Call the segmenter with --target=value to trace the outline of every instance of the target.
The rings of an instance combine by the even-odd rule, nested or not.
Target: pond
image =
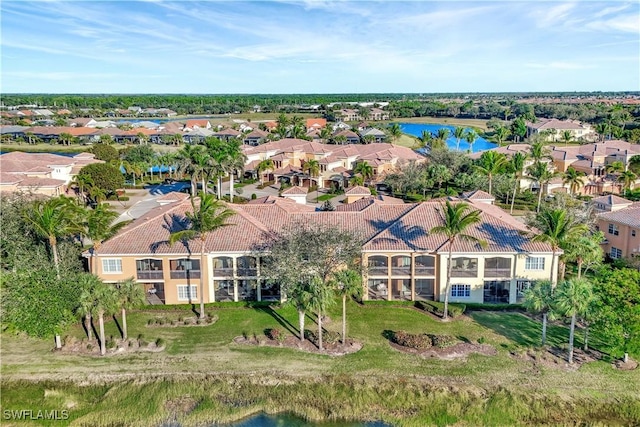
[[[456,126],[437,124],[425,124],[399,123],[400,127],[403,133],[417,137],[421,136],[423,131],[428,131],[435,135],[440,128],[446,128],[450,130],[450,135],[447,141],[448,148],[455,150],[456,149],[457,141],[455,137],[453,137],[453,132]],[[477,152],[486,150],[497,147],[498,145],[487,140],[479,136],[473,144],[473,152]],[[462,151],[469,151],[470,146],[463,138],[460,142],[459,149]],[[471,128],[466,128],[465,131],[471,130]]]
[[[315,423],[307,421],[289,414],[277,414],[273,415],[261,413],[249,418],[238,422],[234,424],[227,425],[227,427],[313,427],[390,427],[390,425],[380,422],[337,422]]]

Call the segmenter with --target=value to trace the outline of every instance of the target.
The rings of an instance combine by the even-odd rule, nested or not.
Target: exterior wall
[[[603,245],[603,249],[606,254],[610,256],[612,248],[616,248],[622,251],[621,257],[626,258],[633,256],[640,256],[640,229],[621,224],[614,221],[598,218],[598,224],[599,230],[603,232],[607,242]],[[609,224],[614,224],[618,230],[618,235],[609,232]],[[635,236],[631,235],[635,232]]]

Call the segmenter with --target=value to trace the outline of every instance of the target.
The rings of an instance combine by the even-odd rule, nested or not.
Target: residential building
[[[562,140],[562,133],[569,130],[573,140],[580,141],[593,141],[597,138],[597,134],[589,124],[571,120],[566,120],[562,121],[554,118],[550,119],[540,118],[533,122],[527,122],[527,137],[531,137],[535,135],[539,135],[546,141],[558,141]]]
[[[158,207],[124,227],[116,236],[103,243],[97,251],[87,253],[94,273],[106,282],[113,283],[132,277],[146,290],[150,301],[167,304],[196,303],[201,297],[205,301],[280,300],[282,295],[278,284],[267,280],[261,275],[261,247],[266,237],[296,223],[323,224],[360,233],[363,237],[362,262],[365,267],[365,300],[444,300],[449,248],[446,236],[430,233],[432,227],[442,224],[441,211],[445,200],[434,200],[417,204],[404,204],[397,201],[371,197],[340,206],[334,212],[323,212],[287,199],[270,196],[242,205],[228,205],[236,214],[229,219],[230,225],[206,234],[204,264],[200,265],[200,254],[186,243],[167,244],[169,233],[183,229],[185,213],[192,209],[190,201],[183,199]],[[454,246],[452,254],[452,275],[449,301],[456,302],[493,303],[515,303],[521,300],[525,289],[534,281],[557,276],[557,258],[553,263],[555,267],[552,275],[552,248],[546,243],[532,241],[525,226],[494,205],[469,200],[470,207],[480,211],[481,222],[470,227],[468,233],[487,242],[486,246],[460,240]],[[200,295],[199,282],[201,275],[205,283],[204,294]]]
[[[629,202],[626,207],[615,206],[627,204],[617,200],[611,200],[611,204],[596,202],[597,207],[599,203],[605,207],[611,207],[611,210],[597,215],[597,223],[598,229],[604,233],[606,240],[603,246],[605,252],[611,259],[628,258],[640,256],[640,202],[633,203]]]

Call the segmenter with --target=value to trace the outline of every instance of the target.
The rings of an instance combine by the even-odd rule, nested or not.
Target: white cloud
[[[536,3],[537,8],[531,11],[529,15],[534,21],[537,26],[542,28],[546,28],[560,24],[568,18],[571,17],[571,13],[576,6],[576,3],[566,3],[551,7],[549,7],[549,3],[545,2]]]

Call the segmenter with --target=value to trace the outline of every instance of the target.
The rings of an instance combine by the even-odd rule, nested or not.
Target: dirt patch
[[[234,342],[238,344],[261,346],[280,347],[290,348],[310,353],[321,354],[332,356],[341,356],[357,352],[362,348],[362,343],[349,339],[345,344],[339,343],[323,343],[324,350],[320,351],[316,345],[306,339],[302,341],[297,337],[293,336],[289,336],[282,341],[273,340],[266,337],[245,337],[241,336],[235,338]]]
[[[461,342],[445,348],[431,347],[427,349],[415,349],[402,346],[390,341],[391,347],[399,351],[406,353],[419,355],[425,358],[437,358],[445,360],[462,359],[466,358],[470,354],[475,353],[489,356],[493,356],[497,355],[497,351],[493,346],[486,344],[477,344]]]
[[[165,350],[165,344],[163,340],[147,342],[141,338],[136,339],[129,339],[125,340],[119,339],[107,339],[106,356],[144,352],[161,352]],[[100,346],[99,341],[95,339],[91,340],[85,339],[79,340],[72,337],[68,337],[64,339],[64,344],[58,352],[62,354],[87,355],[90,356],[101,356],[100,351]]]
[[[149,320],[146,327],[164,327],[162,328],[171,327],[196,326],[206,326],[211,325],[218,320],[218,316],[207,316],[203,319],[199,319],[197,316],[185,317],[178,317],[177,319],[173,319],[166,317],[157,317]]]
[[[589,350],[585,351],[578,348],[574,348],[574,364],[569,364],[567,360],[568,356],[567,350],[556,347],[549,347],[542,349],[528,349],[523,352],[511,352],[511,356],[521,360],[531,362],[535,371],[539,372],[541,366],[567,370],[571,371],[579,369],[582,364],[591,362],[602,359],[603,355],[599,352],[594,350]]]
[[[622,370],[634,370],[638,368],[638,362],[633,360],[629,358],[627,362],[626,363],[621,360],[616,360],[616,361],[612,363],[612,367]]]

